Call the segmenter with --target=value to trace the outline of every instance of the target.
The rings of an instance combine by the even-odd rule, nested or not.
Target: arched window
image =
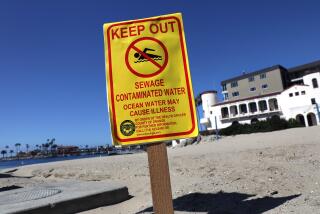
[[[318,88],[318,83],[316,78],[313,78],[312,81],[313,88]]]
[[[229,112],[228,107],[225,107],[221,108],[222,119],[223,118],[228,118],[229,116]]]
[[[308,113],[307,116],[307,121],[309,126],[312,126],[317,125],[317,121],[316,117],[314,113]]]
[[[278,103],[276,98],[273,98],[268,100],[269,106],[269,110],[272,111],[278,110],[279,106],[278,108]]]
[[[252,113],[257,112],[257,104],[254,102],[250,102],[249,105],[249,112],[251,112]]]
[[[240,107],[240,113],[242,114],[246,114],[247,112],[247,105],[246,104],[242,104],[238,107]]]
[[[238,110],[236,105],[234,105],[230,107],[230,113],[233,117],[234,116],[238,115]]]
[[[263,112],[264,111],[268,109],[267,106],[267,102],[265,100],[261,100],[258,102],[259,110]]]

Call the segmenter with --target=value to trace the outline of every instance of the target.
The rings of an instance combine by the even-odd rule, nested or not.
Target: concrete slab
[[[29,187],[0,192],[0,213],[7,213],[42,214],[61,214],[74,213],[103,206],[109,205],[121,202],[129,198],[128,188],[118,183],[113,182],[91,181],[84,182],[76,181],[65,182],[55,183],[51,185],[40,185],[33,188]]]
[[[10,174],[4,173],[0,173],[0,178],[8,178],[13,176]]]

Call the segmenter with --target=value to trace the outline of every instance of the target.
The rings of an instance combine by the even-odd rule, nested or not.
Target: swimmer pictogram
[[[151,52],[149,51],[155,51],[154,49],[146,48],[144,48],[143,53],[144,53],[149,57],[154,60],[162,60],[162,56],[157,55],[149,53]],[[138,60],[134,62],[137,63],[149,61],[149,59],[148,59],[138,52],[137,51],[134,55],[134,57],[138,59]]]
[[[125,60],[127,67],[131,73],[139,77],[147,78],[155,76],[161,73],[166,67],[168,63],[168,52],[166,46],[159,40],[152,37],[142,37],[132,42],[127,49],[125,56]]]

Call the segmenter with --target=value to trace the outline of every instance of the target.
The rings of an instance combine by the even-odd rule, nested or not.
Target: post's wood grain
[[[155,144],[151,144],[147,146],[148,159],[149,165],[150,178],[152,194],[153,204],[155,214],[173,214],[173,208],[172,195],[169,170],[168,161],[166,143],[157,143]]]

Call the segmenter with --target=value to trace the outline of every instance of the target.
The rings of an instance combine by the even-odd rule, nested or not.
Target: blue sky
[[[47,138],[56,138],[57,144],[97,145],[106,144],[111,142],[107,111],[105,82],[104,49],[102,23],[113,22],[179,12],[183,14],[189,59],[195,94],[205,90],[220,89],[220,81],[240,74],[244,71],[248,72],[278,64],[289,67],[306,63],[320,59],[320,1],[278,1],[274,0],[268,1],[176,1],[166,0],[150,2],[134,1],[98,1],[52,0],[48,1],[38,0],[1,0],[0,5],[0,149],[7,145],[12,146],[16,143],[35,145],[45,143]]]

